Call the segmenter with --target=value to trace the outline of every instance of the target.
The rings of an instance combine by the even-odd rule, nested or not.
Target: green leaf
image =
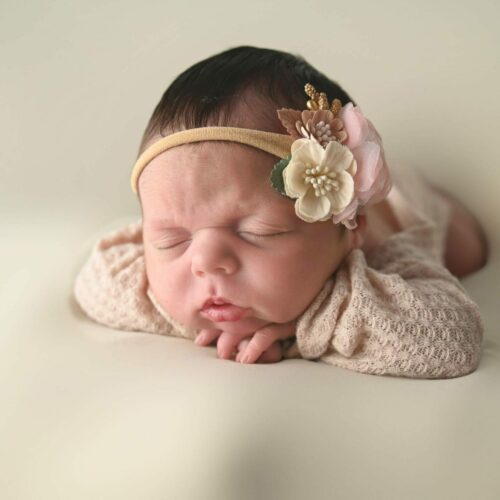
[[[284,196],[288,196],[285,191],[283,176],[283,171],[287,166],[291,158],[291,154],[285,158],[281,159],[280,161],[275,164],[270,174],[270,180],[273,187],[275,189]]]

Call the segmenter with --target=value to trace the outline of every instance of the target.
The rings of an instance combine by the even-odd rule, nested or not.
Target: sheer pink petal
[[[360,145],[365,139],[369,131],[368,128],[368,123],[361,110],[358,106],[354,107],[351,101],[341,108],[339,115],[339,118],[343,121],[345,130],[348,136],[344,144],[351,149],[352,149]]]
[[[376,142],[380,144],[382,144],[382,140],[380,135],[370,120],[367,119],[368,128],[368,132],[366,138],[367,141],[371,141]]]
[[[381,155],[381,151],[379,145],[373,142],[366,142],[355,149],[353,152],[357,165],[357,172],[355,178],[356,191],[368,191],[376,181],[382,167],[383,163]]]
[[[332,220],[334,223],[338,223],[345,219],[348,219],[354,217],[358,208],[359,204],[357,199],[358,198],[354,197],[347,207],[341,212],[333,215]]]
[[[379,176],[379,179],[377,179],[377,183],[374,184],[371,189],[365,192],[358,193],[358,196],[363,204],[368,204],[370,205],[375,204],[383,200],[389,193],[392,188],[392,182],[389,175],[388,171],[385,167]]]

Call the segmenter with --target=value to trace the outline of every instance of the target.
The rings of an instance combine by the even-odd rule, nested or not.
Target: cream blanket
[[[450,205],[433,193],[420,174],[400,168],[392,170],[393,186],[388,199],[404,230],[389,237],[366,255],[360,248],[352,251],[298,320],[295,340],[285,351],[284,357],[316,360],[364,373],[421,378],[449,378],[465,375],[475,370],[479,363],[483,330],[483,324],[478,306],[468,295],[461,283],[443,265],[446,232],[451,212]],[[159,305],[148,286],[143,253],[141,220],[114,231],[96,242],[87,261],[76,278],[74,295],[84,312],[96,322],[117,329],[148,332],[194,339],[197,333],[174,321]]]

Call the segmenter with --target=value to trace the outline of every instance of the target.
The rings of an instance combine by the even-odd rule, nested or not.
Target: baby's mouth
[[[202,316],[214,322],[231,322],[241,320],[250,310],[250,308],[244,308],[225,301],[225,299],[217,298],[209,298],[204,304],[200,312]]]

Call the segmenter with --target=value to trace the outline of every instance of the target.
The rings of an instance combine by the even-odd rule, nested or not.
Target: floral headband
[[[371,122],[365,118],[360,108],[350,102],[343,106],[337,98],[329,105],[326,94],[317,92],[309,82],[305,87],[305,92],[310,98],[307,102],[308,110],[279,109],[276,113],[289,135],[235,127],[205,127],[186,130],[169,135],[152,144],[139,156],[132,170],[131,181],[132,190],[137,193],[138,179],[142,171],[152,159],[164,151],[181,144],[210,140],[225,140],[247,144],[282,158],[273,168],[270,175],[271,184],[280,194],[296,200],[295,211],[297,216],[307,222],[323,221],[331,219],[334,224],[342,223],[349,229],[357,228],[356,215],[364,213],[367,206],[382,201],[388,194],[392,186],[380,136]]]

